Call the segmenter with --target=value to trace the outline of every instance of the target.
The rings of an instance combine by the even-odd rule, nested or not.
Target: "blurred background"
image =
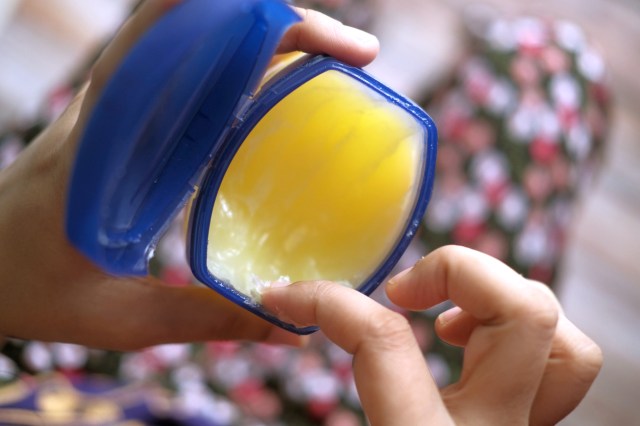
[[[635,78],[640,65],[640,3],[636,0],[553,0],[524,2],[487,0],[481,3],[462,0],[329,0],[301,1],[380,37],[382,52],[368,70],[385,83],[421,103],[436,120],[442,136],[436,190],[422,232],[401,266],[439,245],[454,242],[481,249],[507,261],[523,273],[549,283],[561,299],[568,317],[603,347],[605,367],[581,406],[562,425],[638,425],[638,387],[640,380],[640,262],[640,87]],[[77,424],[118,424],[115,420],[137,424],[363,424],[351,376],[349,356],[317,335],[307,351],[226,342],[194,345],[166,345],[131,354],[110,353],[69,345],[7,340],[0,356],[0,424],[64,424],[74,418]],[[132,0],[3,0],[0,6],[0,168],[7,166],[38,131],[61,112],[86,74],[87,66],[137,3]],[[439,385],[445,385],[457,377],[461,353],[437,341],[432,332],[433,311],[409,317]],[[191,278],[183,265],[179,230],[170,230],[158,251],[156,270],[168,282],[186,286]],[[522,145],[536,122],[547,138]],[[529,109],[543,98],[555,100],[553,111]],[[466,191],[462,206],[447,202],[459,190]],[[544,50],[544,68],[530,60]],[[506,112],[512,105],[519,114]]]

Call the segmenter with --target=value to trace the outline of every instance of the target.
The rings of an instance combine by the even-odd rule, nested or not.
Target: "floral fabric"
[[[591,178],[601,161],[607,128],[607,112],[609,101],[603,60],[588,44],[580,28],[568,21],[548,21],[530,16],[509,21],[497,19],[488,23],[482,33],[473,37],[472,47],[457,69],[452,80],[424,102],[438,125],[440,141],[434,195],[425,218],[422,239],[429,248],[451,243],[468,246],[488,253],[504,261],[526,276],[550,284],[554,282],[570,229],[574,204],[580,189],[587,195]]]

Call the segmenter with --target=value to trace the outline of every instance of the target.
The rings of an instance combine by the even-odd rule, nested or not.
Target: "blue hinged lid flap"
[[[147,273],[147,263],[162,232],[193,192],[205,168],[233,123],[236,113],[257,86],[286,29],[300,18],[281,0],[185,0],[168,12],[137,42],[107,84],[95,106],[81,139],[70,184],[67,211],[67,232],[72,243],[106,271],[119,275],[138,275]]]

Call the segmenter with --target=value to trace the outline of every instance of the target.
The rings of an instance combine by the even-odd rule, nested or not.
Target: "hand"
[[[67,185],[79,135],[82,131],[93,106],[106,82],[135,41],[163,14],[179,2],[175,0],[155,0],[144,3],[123,27],[95,64],[90,84],[74,100],[60,119],[47,128],[21,155],[13,165],[0,173],[0,312],[0,334],[28,339],[69,342],[110,349],[129,350],[160,343],[194,341],[214,339],[249,339],[298,345],[301,338],[275,327],[223,298],[212,290],[194,286],[186,288],[169,287],[151,277],[137,279],[109,277],[93,265],[69,244],[64,232],[64,214]],[[354,65],[362,66],[374,59],[378,50],[377,39],[348,28],[320,13],[298,9],[304,21],[292,27],[281,42],[280,53],[300,49],[311,53],[324,52]]]
[[[600,349],[564,316],[556,299],[546,286],[526,279],[495,259],[469,249],[452,246],[437,250],[420,261],[412,268],[393,277],[386,287],[387,296],[396,304],[409,310],[422,310],[449,299],[457,306],[437,317],[435,332],[445,341],[465,348],[463,371],[459,381],[439,391],[432,379],[407,320],[402,316],[354,290],[328,282],[295,284],[284,288],[271,288],[263,294],[263,304],[281,318],[300,326],[318,325],[328,338],[352,354],[355,380],[364,410],[373,425],[457,424],[538,425],[554,424],[573,410],[582,399],[599,371],[603,360]]]

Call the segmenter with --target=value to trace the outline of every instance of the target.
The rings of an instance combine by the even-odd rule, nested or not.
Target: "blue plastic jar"
[[[303,56],[293,60],[265,82],[262,78],[286,29],[300,19],[289,6],[279,0],[187,0],[173,8],[139,40],[107,84],[83,132],[70,184],[67,214],[67,232],[72,243],[102,269],[114,275],[145,275],[156,244],[173,218],[192,199],[188,227],[188,260],[197,279],[239,305],[285,329],[302,334],[313,332],[315,327],[299,328],[282,322],[263,310],[255,294],[239,290],[233,280],[208,266],[212,224],[217,200],[227,172],[247,138],[274,115],[273,111],[322,76],[336,73],[352,82],[355,89],[388,106],[418,128],[419,160],[411,168],[416,177],[410,193],[407,208],[387,247],[377,248],[380,254],[353,286],[365,294],[370,294],[393,268],[416,232],[430,196],[433,180],[437,138],[435,124],[417,105],[388,88],[360,69],[346,65],[332,58]],[[335,129],[337,120],[346,125],[356,121],[347,108],[341,116],[327,122],[327,129]],[[342,187],[349,189],[342,197],[353,198],[358,189],[346,181]],[[341,96],[337,91],[331,102],[340,102]],[[366,141],[360,141],[362,153],[367,151]],[[322,143],[315,141],[313,149],[323,149]],[[274,165],[265,161],[265,174]],[[371,234],[385,230],[370,228]],[[328,278],[303,276],[299,279]],[[287,127],[286,117],[280,128]]]

